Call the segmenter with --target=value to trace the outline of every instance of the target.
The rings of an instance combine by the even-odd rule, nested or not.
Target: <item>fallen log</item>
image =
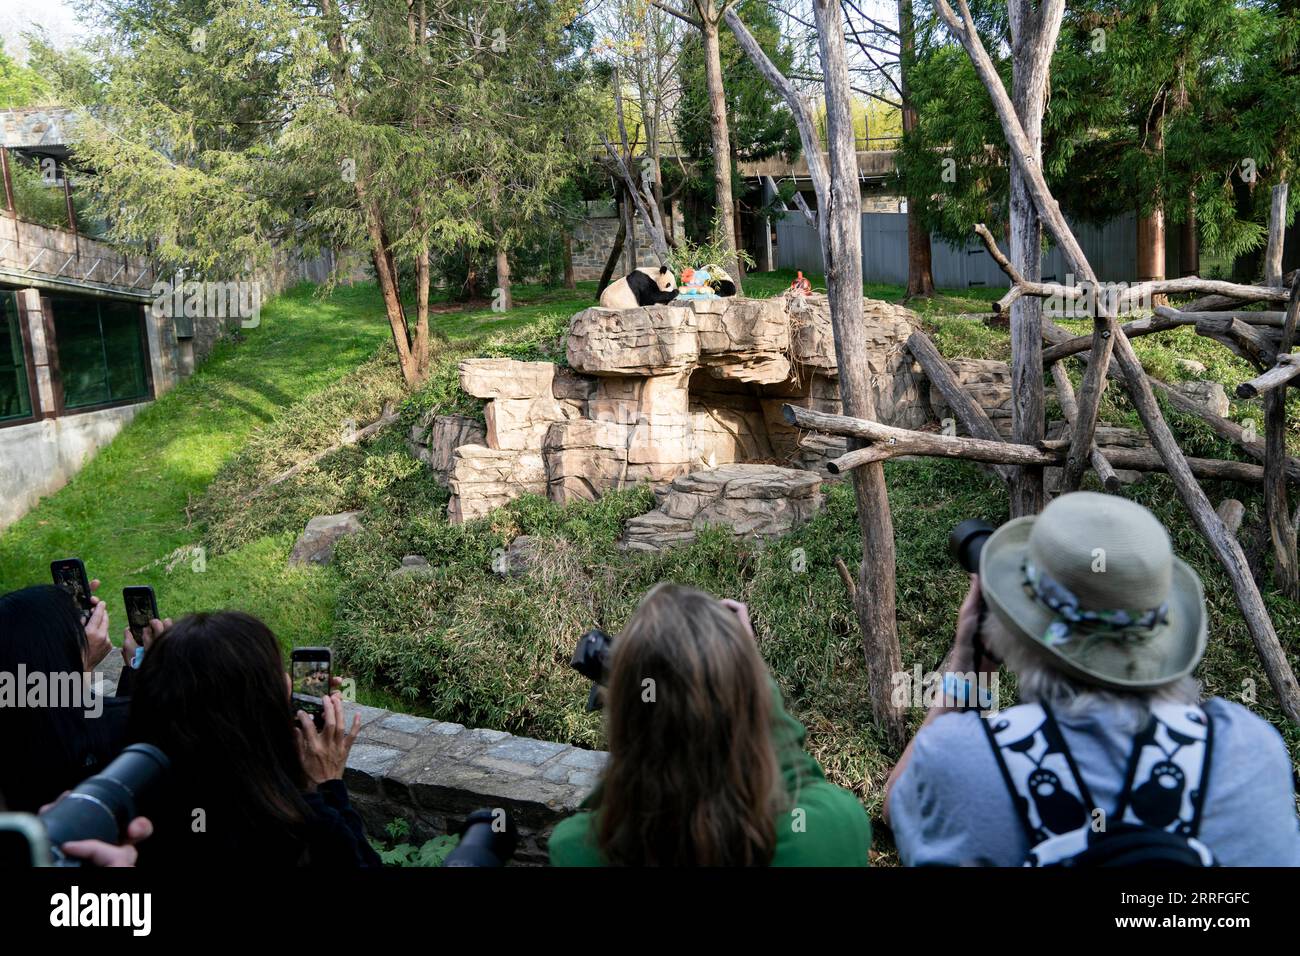
[[[1247,438],[1247,430],[1239,424],[1216,414],[1202,404],[1190,398],[1164,382],[1148,375],[1148,380],[1153,389],[1161,394],[1178,411],[1200,418],[1220,437],[1231,442],[1260,462],[1265,461],[1266,454],[1265,442],[1257,438]],[[1045,341],[1060,344],[1074,339],[1068,331],[1051,323],[1046,323],[1043,330]],[[1300,459],[1287,457],[1285,467],[1288,477],[1294,480],[1300,480]],[[1116,370],[1111,370],[1109,377],[1119,379],[1122,375]]]
[[[921,366],[930,382],[936,386],[961,423],[972,436],[995,441],[1002,441],[1002,436],[982,408],[958,382],[950,367],[926,334],[919,330],[910,335],[907,342],[908,349]],[[994,469],[1003,480],[1010,482],[1015,474],[1012,470],[1000,465]]]
[[[1184,325],[1194,324],[1192,320],[1179,317],[1167,317],[1162,315],[1133,321],[1125,324],[1121,327],[1129,338],[1138,337],[1172,329]],[[1043,357],[1045,367],[1066,357],[1089,351],[1092,346],[1092,335],[1073,336],[1065,330],[1061,329],[1068,337],[1044,350]]]
[[[1184,320],[1181,324],[1192,324],[1203,320],[1228,318],[1254,325],[1282,328],[1286,314],[1285,311],[1191,311],[1162,305],[1154,308],[1154,313],[1163,318],[1176,318]]]
[[[1262,374],[1251,380],[1240,384],[1236,390],[1237,397],[1244,399],[1250,399],[1285,386],[1300,373],[1300,355],[1284,354],[1277,356],[1276,364]]]
[[[312,454],[302,461],[280,473],[247,495],[248,499],[256,498],[270,489],[298,475],[330,454],[346,446],[365,440],[385,427],[397,422],[400,417],[390,406],[386,406],[380,418],[375,421],[344,436],[337,442]]]
[[[783,409],[787,423],[798,427],[842,435],[873,443],[864,448],[853,450],[827,464],[831,474],[841,474],[863,465],[905,455],[916,455],[1025,466],[1047,467],[1063,464],[1069,451],[1068,441],[1044,441],[1041,447],[897,428],[876,422],[801,408],[786,404]],[[1257,483],[1263,480],[1263,467],[1252,463],[1212,459],[1188,458],[1187,462],[1196,478]],[[1147,472],[1162,472],[1166,470],[1164,461],[1156,449],[1105,447],[1100,450],[1115,467]]]

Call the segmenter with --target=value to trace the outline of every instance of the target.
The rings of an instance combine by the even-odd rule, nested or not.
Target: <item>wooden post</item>
[[[9,148],[0,146],[0,176],[3,180],[5,207],[7,213],[12,217],[16,217],[17,211],[13,189],[9,159]]]
[[[1289,354],[1295,339],[1297,318],[1300,313],[1300,275],[1293,283],[1280,343],[1276,369],[1284,369],[1291,373],[1264,397],[1265,476],[1264,491],[1266,518],[1274,551],[1274,585],[1291,600],[1300,599],[1300,561],[1297,556],[1297,527],[1290,511],[1285,468],[1286,451],[1286,386],[1300,371],[1300,357]],[[1271,232],[1281,233],[1280,225],[1285,222],[1285,187],[1274,188],[1274,206]],[[1277,270],[1269,276],[1282,279],[1280,240],[1275,262],[1269,264]],[[1246,386],[1238,388],[1239,395]]]
[[[1012,101],[1035,163],[1041,164],[1043,115],[1051,57],[1058,37],[1064,10],[1064,0],[1046,0],[1040,4],[1027,0],[1010,0],[1008,7],[1012,54]],[[1042,301],[1036,298],[1022,298],[1012,304],[1010,318],[1012,398],[1012,440],[1030,445],[1043,439],[1045,427],[1045,409],[1042,352]],[[1009,261],[1027,281],[1037,282],[1041,277],[1042,227],[1026,177],[1018,165],[1010,169],[1010,218]],[[1010,512],[1012,517],[1038,513],[1045,503],[1042,469],[1019,468],[1011,479]]]
[[[1057,399],[1067,425],[1072,426],[1077,415],[1077,405],[1072,384],[1067,371],[1061,363],[1052,363],[1051,370],[1057,391]],[[1111,493],[1118,493],[1121,483],[1117,473],[1095,442],[1090,452],[1090,462],[1106,490]]]
[[[823,253],[844,410],[871,417],[875,416],[862,314],[860,199],[851,105],[852,100],[838,4],[835,0],[813,0],[824,74],[830,148],[824,155],[809,106],[766,55],[731,7],[723,15],[742,49],[771,86],[783,96],[796,121],[818,203],[817,215],[807,217],[817,225]],[[894,572],[895,551],[892,521],[882,465],[877,462],[854,470],[854,485],[863,551],[857,588],[856,607],[868,669],[869,695],[874,716],[889,740],[900,747],[907,737],[904,711],[892,703],[892,678],[902,667],[897,633]]]
[[[1283,283],[1283,251],[1286,221],[1286,210],[1288,194],[1288,183],[1282,182],[1273,187],[1271,193],[1270,225],[1264,265],[1264,281],[1266,285],[1277,286]]]
[[[909,351],[921,366],[928,379],[940,392],[970,436],[995,441],[1002,441],[1002,436],[982,408],[960,385],[946,361],[930,339],[923,331],[917,330],[910,335],[907,343]],[[1020,472],[1000,464],[994,469],[1003,480],[1013,482]],[[1017,442],[1021,444],[1035,444],[1042,439],[1042,435],[1033,442]],[[1041,469],[1031,467],[1019,471],[1034,470],[1041,474]]]
[[[823,256],[839,374],[840,394],[846,413],[863,418],[876,417],[863,315],[860,192],[852,111],[853,99],[838,0],[812,0],[825,83],[828,144],[829,189],[819,215],[823,230]],[[895,543],[883,465],[876,463],[854,470],[855,495],[862,538],[862,557],[857,586],[857,612],[864,642],[873,711],[888,739],[899,747],[907,740],[905,710],[892,702],[892,677],[903,670],[896,628],[895,587]]]

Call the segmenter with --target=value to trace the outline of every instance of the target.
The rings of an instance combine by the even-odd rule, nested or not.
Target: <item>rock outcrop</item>
[[[734,463],[716,468],[692,473],[675,479],[656,510],[632,519],[627,523],[620,547],[632,551],[659,551],[691,542],[699,529],[712,526],[726,526],[737,536],[765,538],[782,535],[808,520],[821,506],[821,478],[813,472],[771,465]]]
[[[326,564],[331,562],[336,543],[342,538],[360,532],[363,528],[359,520],[360,511],[346,511],[338,514],[314,517],[309,521],[304,531],[296,541],[289,558],[289,565]]]
[[[585,309],[572,318],[567,341],[568,368],[506,359],[472,359],[460,364],[461,386],[470,394],[486,400],[481,438],[465,420],[430,422],[426,461],[445,476],[452,492],[448,515],[456,522],[479,517],[523,493],[547,494],[553,501],[590,500],[609,490],[647,481],[659,488],[681,476],[734,462],[760,462],[815,470],[843,450],[843,442],[805,436],[785,423],[780,409],[787,403],[833,412],[841,411],[829,308],[824,296],[788,296],[763,300],[736,298],[682,302],[627,310]],[[903,308],[867,298],[863,304],[871,374],[880,421],[901,427],[916,428],[928,421],[929,406],[920,389],[924,381],[904,347],[917,319]],[[445,456],[443,442],[459,430],[473,437]]]

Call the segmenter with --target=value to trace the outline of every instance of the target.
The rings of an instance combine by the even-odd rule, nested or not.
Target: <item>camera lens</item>
[[[95,839],[116,844],[130,819],[137,815],[137,798],[159,779],[170,766],[170,762],[160,749],[148,744],[138,743],[129,746],[99,774],[83,782],[41,816],[51,846],[55,847],[72,840]]]
[[[518,833],[512,818],[502,810],[480,809],[469,815],[462,828],[460,842],[443,862],[443,867],[502,867],[512,856],[518,843]]]
[[[980,556],[984,545],[995,529],[989,524],[981,519],[973,518],[964,520],[951,530],[948,543],[949,553],[967,573],[978,573]]]
[[[579,640],[572,657],[570,666],[592,682],[600,683],[604,681],[607,658],[612,640],[605,632],[594,629],[585,633]]]

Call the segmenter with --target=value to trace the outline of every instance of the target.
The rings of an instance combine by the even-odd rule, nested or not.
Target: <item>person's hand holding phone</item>
[[[309,782],[313,788],[327,781],[342,779],[348,755],[360,732],[360,714],[354,715],[350,733],[346,726],[341,693],[335,692],[323,697],[323,725],[321,730],[317,730],[311,715],[300,709],[296,715],[297,725],[295,732],[303,768]]]
[[[124,637],[122,647],[122,654],[125,665],[132,668],[137,653],[137,649],[143,647],[146,653],[152,645],[174,623],[170,617],[162,620],[154,619],[149,621],[148,627],[142,628],[141,641],[137,641],[129,625],[124,630]]]
[[[90,598],[93,608],[84,626],[87,644],[83,662],[85,671],[91,671],[109,655],[113,649],[109,635],[109,618],[106,604],[92,594]],[[90,589],[92,593],[99,588],[100,581],[96,579],[90,582]]]

